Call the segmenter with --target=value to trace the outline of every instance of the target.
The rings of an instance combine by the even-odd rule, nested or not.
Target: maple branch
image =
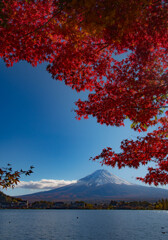
[[[128,107],[131,109],[161,109],[168,108],[168,106],[162,106],[160,107],[145,107],[147,108],[143,107]]]
[[[110,44],[108,42],[105,46],[97,50],[99,51],[95,52],[97,53],[110,46]]]
[[[106,42],[103,43],[91,43],[91,44],[96,46],[101,45],[107,45],[105,44],[111,45]],[[83,41],[81,42],[88,45],[88,42]]]
[[[33,31],[29,32],[20,38],[20,39],[24,38],[29,35],[38,31],[48,24],[49,22],[59,14],[60,14],[63,9],[63,6],[61,5],[60,9],[51,17],[42,25],[37,28]]]
[[[27,176],[33,173],[32,169],[35,167],[31,166],[30,165],[30,169],[26,171],[21,169],[22,170],[17,171],[13,171],[11,165],[12,164],[7,164],[7,167],[0,168],[0,187],[5,188],[11,187],[14,188],[14,187],[19,181],[21,175],[24,174],[26,176]]]

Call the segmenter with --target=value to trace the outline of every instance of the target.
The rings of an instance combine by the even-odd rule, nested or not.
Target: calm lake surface
[[[14,210],[0,210],[0,239],[3,240],[151,240],[161,240],[168,239],[168,211],[143,211],[121,210],[48,210]]]

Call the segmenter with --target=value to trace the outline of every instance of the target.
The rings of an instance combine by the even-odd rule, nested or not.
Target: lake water
[[[0,210],[0,239],[3,240],[151,240],[161,240],[168,239],[168,211],[154,211],[110,210],[14,210]]]

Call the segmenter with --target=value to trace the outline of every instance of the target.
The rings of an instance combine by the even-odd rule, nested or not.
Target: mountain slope
[[[81,200],[90,201],[115,200],[156,200],[163,198],[168,198],[168,191],[160,188],[152,187],[146,187],[139,185],[132,184],[112,174],[105,170],[99,170],[77,181],[77,183],[58,188],[53,190],[26,195],[20,197],[27,200],[32,201],[46,200],[47,201],[72,201]]]

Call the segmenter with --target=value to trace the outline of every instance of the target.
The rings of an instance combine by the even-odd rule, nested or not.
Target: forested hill
[[[0,203],[7,203],[16,202],[20,200],[22,200],[17,198],[11,197],[9,196],[0,191]]]

